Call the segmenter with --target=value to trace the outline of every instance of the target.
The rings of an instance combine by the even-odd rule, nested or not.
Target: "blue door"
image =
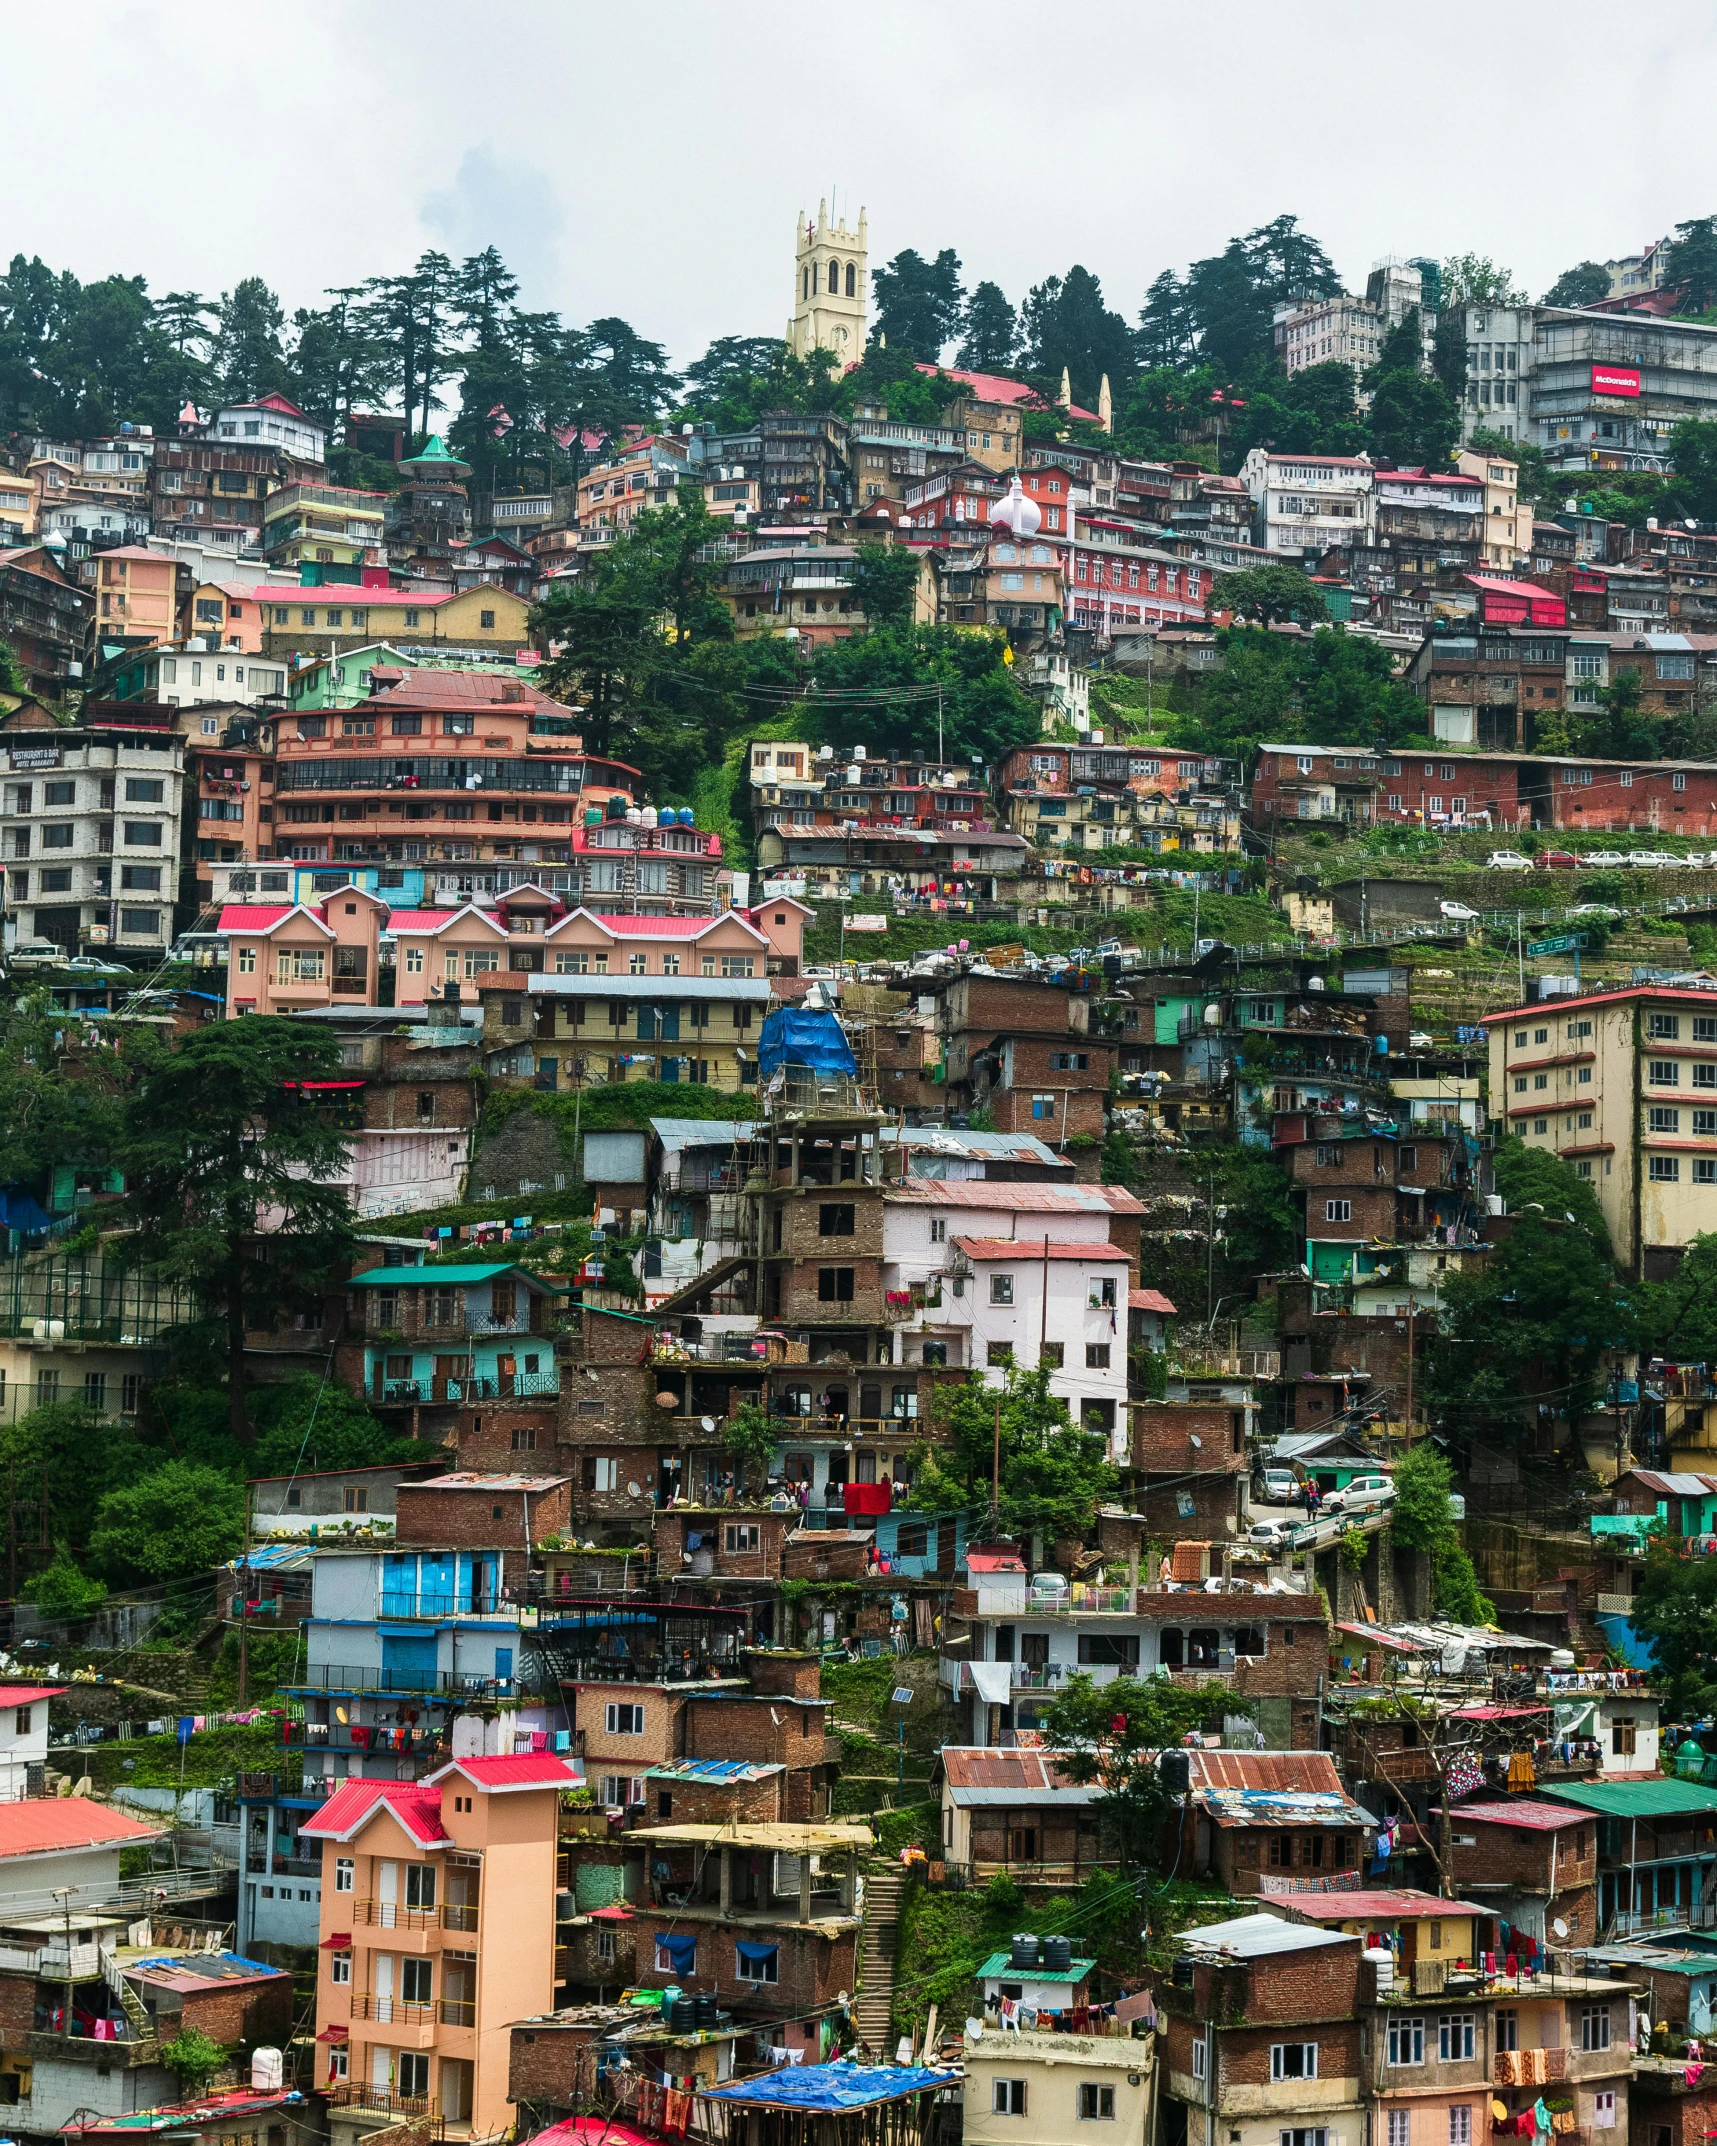
[[[384,1634],[382,1670],[384,1688],[397,1691],[426,1691],[434,1689],[438,1683],[437,1639],[434,1633],[408,1635]]]
[[[510,1648],[497,1647],[495,1651],[495,1678],[498,1686],[504,1689],[510,1687],[513,1675],[514,1651]]]

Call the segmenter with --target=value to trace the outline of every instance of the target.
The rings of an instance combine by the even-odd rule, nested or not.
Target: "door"
[[[382,1682],[385,1689],[397,1692],[419,1692],[433,1690],[438,1682],[436,1634],[383,1634]]]
[[[373,1980],[374,2018],[381,2023],[390,2023],[394,2017],[393,2004],[395,1985],[395,1957],[387,1954],[375,1954],[374,1959]],[[397,1864],[388,1863],[383,1865],[383,1871],[393,1873],[397,1885]]]
[[[433,1399],[444,1400],[449,1398],[449,1382],[459,1383],[465,1376],[466,1357],[457,1354],[443,1355],[437,1354],[434,1359],[434,1378]]]
[[[399,1865],[396,1859],[384,1859],[379,1863],[377,1873],[377,1919],[382,1927],[396,1927],[398,1918],[399,1878]],[[391,1978],[391,1958],[388,1963]]]
[[[510,1648],[497,1647],[495,1651],[495,1680],[498,1687],[509,1690],[513,1678],[514,1658],[514,1650]]]

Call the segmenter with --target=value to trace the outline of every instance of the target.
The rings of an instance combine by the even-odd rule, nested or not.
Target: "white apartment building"
[[[165,726],[100,724],[87,728],[27,727],[9,720],[0,726],[0,852],[4,859],[4,939],[8,947],[22,937],[49,940],[71,953],[95,947],[142,956],[162,953],[169,941],[181,846],[183,750],[180,738]]]
[[[1532,371],[1536,312],[1534,308],[1468,304],[1463,308],[1467,357],[1466,391],[1462,401],[1462,445],[1481,429],[1519,440],[1534,437],[1529,414],[1530,375]]]
[[[217,412],[207,430],[207,437],[214,441],[271,448],[304,462],[325,464],[327,429],[313,421],[281,394],[269,394],[255,402],[224,407]]]
[[[285,696],[288,673],[282,664],[246,654],[240,649],[220,649],[214,641],[199,637],[148,651],[128,667],[128,676],[142,681],[134,686],[130,697],[143,698],[175,706],[195,706],[211,704],[251,706]]]
[[[1379,310],[1364,300],[1343,294],[1276,309],[1273,338],[1277,355],[1289,375],[1326,361],[1346,363],[1358,371],[1375,363],[1389,328]]]
[[[47,1759],[50,1699],[61,1695],[67,1687],[15,1682],[0,1683],[0,1801],[16,1801],[32,1793],[44,1794],[43,1777]]]
[[[1273,454],[1262,448],[1252,448],[1239,471],[1253,505],[1256,543],[1272,555],[1298,561],[1311,561],[1333,546],[1370,542],[1374,523],[1375,501],[1372,464],[1368,458],[1312,457]]]

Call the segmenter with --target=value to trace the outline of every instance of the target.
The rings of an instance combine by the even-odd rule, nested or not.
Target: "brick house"
[[[1208,1874],[1236,1894],[1280,1895],[1356,1879],[1375,1820],[1346,1794],[1330,1753],[1320,1751],[1258,1752],[1213,1750],[1190,1753],[1192,1801],[1181,1826],[1185,1865],[1196,1875]]]
[[[1032,1884],[1079,1884],[1093,1868],[1114,1866],[1114,1854],[1104,1854],[1095,1807],[1101,1791],[1070,1782],[1045,1752],[1034,1749],[948,1747],[943,1749],[942,1854],[948,1863],[967,1868],[974,1884],[1005,1870]]]
[[[1498,1917],[1546,1947],[1591,1943],[1597,1938],[1597,1820],[1590,1813],[1543,1799],[1523,1796],[1501,1803],[1462,1802],[1451,1820],[1451,1879],[1462,1891],[1482,1898]]]

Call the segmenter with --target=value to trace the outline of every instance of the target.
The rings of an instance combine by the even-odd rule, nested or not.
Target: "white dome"
[[[1017,537],[1024,538],[1036,535],[1041,525],[1041,510],[1036,502],[1024,494],[1020,479],[1015,475],[1006,496],[991,507],[989,521],[991,526],[1010,530]]]

